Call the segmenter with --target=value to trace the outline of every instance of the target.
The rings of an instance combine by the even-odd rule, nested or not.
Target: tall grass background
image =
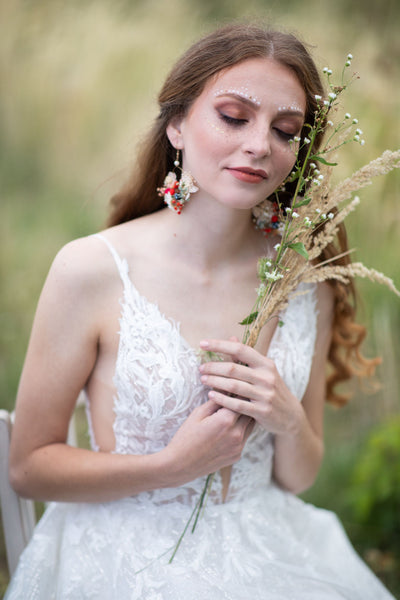
[[[141,138],[156,115],[156,94],[172,62],[193,41],[216,26],[238,18],[267,23],[292,31],[314,46],[311,50],[318,65],[340,71],[349,51],[355,56],[351,67],[361,75],[346,95],[345,109],[358,119],[366,140],[364,148],[354,145],[345,147],[336,177],[341,179],[388,148],[400,148],[400,38],[398,34],[400,6],[397,0],[320,1],[316,0],[249,0],[245,3],[234,0],[168,0],[107,0],[62,2],[58,0],[0,0],[0,73],[1,81],[0,108],[0,217],[0,407],[12,410],[37,299],[51,261],[60,247],[70,239],[95,232],[104,225],[109,196],[116,191],[128,174]],[[354,487],[353,469],[362,458],[368,437],[375,427],[399,413],[400,312],[398,298],[373,283],[360,282],[360,320],[368,325],[370,333],[365,346],[366,354],[383,356],[383,363],[378,372],[380,388],[374,393],[354,387],[352,400],[344,410],[326,409],[326,457],[319,479],[305,499],[337,511],[358,550],[393,591],[400,594],[400,559],[391,548],[376,548],[373,521],[361,530],[349,507]],[[400,173],[392,173],[363,192],[361,206],[347,221],[352,246],[357,248],[357,258],[400,282],[399,240],[400,230]],[[6,585],[8,577],[3,548],[0,552],[0,592]]]

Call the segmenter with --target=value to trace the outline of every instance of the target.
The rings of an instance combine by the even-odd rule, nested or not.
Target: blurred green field
[[[285,0],[249,0],[245,3],[234,0],[169,0],[125,0],[69,1],[49,0],[0,2],[0,72],[2,92],[0,96],[0,217],[0,407],[12,409],[37,299],[51,261],[60,247],[70,239],[97,231],[105,222],[108,199],[128,174],[135,150],[156,112],[155,96],[172,61],[194,40],[217,25],[235,19],[263,21],[295,32],[313,45],[313,54],[319,66],[340,70],[349,51],[355,56],[351,67],[361,75],[346,96],[345,109],[358,119],[367,144],[362,148],[357,145],[345,147],[337,177],[341,179],[388,148],[400,148],[400,38],[398,31],[400,8],[399,0],[365,1]],[[343,410],[326,409],[327,450],[325,462],[317,483],[305,498],[338,512],[354,544],[394,593],[400,595],[400,539],[383,549],[376,546],[375,523],[360,527],[350,507],[354,483],[353,470],[363,456],[366,440],[375,426],[399,413],[400,301],[385,289],[369,282],[361,282],[360,319],[369,325],[370,333],[366,346],[367,355],[380,354],[384,360],[379,370],[380,389],[373,394],[355,388],[353,401]],[[400,287],[399,241],[400,237],[400,172],[381,178],[361,194],[362,204],[348,221],[351,243],[364,264],[385,272]],[[3,550],[0,554],[0,593],[8,580]],[[400,528],[393,522],[394,537]]]

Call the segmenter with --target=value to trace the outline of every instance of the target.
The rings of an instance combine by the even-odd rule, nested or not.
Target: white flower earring
[[[178,149],[176,154],[176,158],[173,165],[182,172],[179,181],[175,172],[171,171],[167,174],[162,187],[157,188],[158,195],[162,197],[169,208],[180,215],[184,205],[189,201],[191,194],[197,192],[198,188],[192,175],[188,171],[183,171],[180,167],[180,150]]]

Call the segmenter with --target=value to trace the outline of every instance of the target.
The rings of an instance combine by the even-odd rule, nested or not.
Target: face
[[[288,68],[271,59],[263,58],[249,59],[221,72],[207,84],[200,96],[194,101],[185,117],[169,124],[167,132],[173,147],[182,149],[182,167],[193,175],[199,187],[198,194],[206,195],[237,208],[250,208],[270,195],[283,181],[290,172],[296,160],[296,143],[292,141],[295,136],[299,136],[304,122],[306,99],[305,93],[294,73]]]

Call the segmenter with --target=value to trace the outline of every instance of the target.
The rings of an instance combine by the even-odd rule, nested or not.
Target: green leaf
[[[334,162],[329,162],[325,159],[320,156],[316,155],[312,156],[311,156],[309,160],[312,161],[316,161],[328,166],[337,166],[338,163]]]
[[[256,319],[258,315],[258,311],[252,313],[239,323],[241,325],[246,325],[250,324]]]
[[[299,254],[307,260],[308,260],[308,254],[303,243],[301,242],[297,242],[289,244],[288,245],[289,249],[290,248]]]
[[[294,207],[295,209],[305,205],[308,205],[310,203],[311,199],[312,198],[306,198],[304,199],[299,201],[295,203]]]
[[[284,321],[280,320],[278,322],[278,326],[281,327],[285,326],[284,325]]]

